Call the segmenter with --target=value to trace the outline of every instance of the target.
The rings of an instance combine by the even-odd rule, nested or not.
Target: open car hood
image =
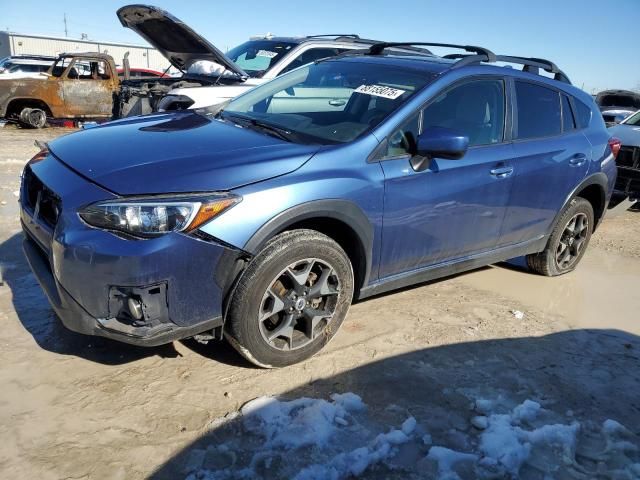
[[[163,10],[153,6],[143,5],[129,5],[118,9],[117,15],[122,25],[133,30],[146,40],[168,59],[173,66],[183,71],[196,61],[205,60],[213,61],[223,66],[240,77],[248,77],[248,75],[222,52],[180,20]]]

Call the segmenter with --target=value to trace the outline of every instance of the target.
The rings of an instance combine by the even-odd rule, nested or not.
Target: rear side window
[[[592,112],[590,108],[586,105],[580,101],[574,98],[574,102],[576,118],[576,122],[579,128],[584,128],[588,127],[591,120]]]
[[[515,87],[518,111],[517,118],[517,130],[515,138],[520,139],[527,139],[557,135],[561,133],[561,119],[560,96],[558,92],[542,86],[525,82],[515,81]]]
[[[573,115],[572,110],[569,99],[566,95],[562,94],[562,113],[563,127],[563,131],[567,132],[575,129],[576,127],[575,121]]]

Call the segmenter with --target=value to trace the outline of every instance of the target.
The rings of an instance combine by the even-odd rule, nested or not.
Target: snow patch
[[[446,447],[435,446],[430,448],[427,458],[437,462],[438,470],[438,480],[456,480],[460,478],[454,470],[455,466],[459,463],[464,462],[477,462],[479,458],[478,455],[460,452],[446,448]]]
[[[261,397],[249,402],[241,408],[245,430],[264,437],[265,445],[271,447],[285,447],[291,449],[306,446],[324,446],[333,433],[337,425],[343,426],[349,423],[345,419],[349,412],[361,411],[365,408],[361,398],[354,394],[332,395],[333,402],[308,398],[302,398],[290,401],[280,401],[272,397]]]
[[[555,446],[561,449],[564,457],[573,458],[575,454],[576,437],[580,427],[579,423],[575,422],[570,425],[556,424],[546,425],[528,430],[522,427],[522,423],[529,423],[536,420],[542,409],[539,403],[528,400],[513,409],[511,413],[503,414],[492,414],[487,419],[488,426],[480,436],[480,451],[496,465],[510,475],[517,476],[522,466],[529,458],[535,445],[550,446]]]
[[[384,408],[400,423],[393,426],[381,424],[377,418],[369,418],[367,405],[354,393],[332,394],[328,400],[303,397],[287,401],[271,397],[259,397],[245,404],[240,410],[214,421],[211,425],[216,431],[211,444],[204,449],[193,450],[185,462],[184,472],[189,480],[239,480],[258,479],[341,480],[365,475],[374,468],[376,478],[385,478],[385,469],[405,472],[407,478],[424,478],[426,468],[439,480],[527,478],[533,470],[540,475],[533,478],[640,478],[640,452],[636,435],[618,422],[610,419],[596,425],[593,421],[561,423],[566,417],[546,409],[533,399],[518,403],[502,395],[489,398],[470,398],[475,415],[470,420],[475,429],[444,430],[437,422],[424,424],[416,417],[400,415],[408,410],[398,406]]]
[[[395,447],[409,441],[410,437],[401,430],[393,430],[387,433],[378,435],[370,445],[357,448],[347,453],[338,454],[325,464],[316,464],[303,469],[295,476],[293,480],[339,480],[361,475],[372,465],[392,457],[398,452]],[[411,425],[415,420],[412,416],[403,423],[403,428],[406,424]]]

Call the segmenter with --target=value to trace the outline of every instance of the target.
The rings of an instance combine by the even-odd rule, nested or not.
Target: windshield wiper
[[[292,132],[283,128],[279,127],[266,123],[260,121],[255,119],[251,119],[250,124],[254,127],[264,131],[267,133],[289,142],[293,141],[291,137]]]
[[[293,142],[292,137],[294,133],[284,128],[273,125],[244,115],[227,112],[222,110],[216,115],[224,120],[230,117],[240,126],[257,129],[288,142]]]

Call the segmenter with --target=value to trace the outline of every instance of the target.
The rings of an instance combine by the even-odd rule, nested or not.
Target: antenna
[[[63,19],[64,23],[65,37],[68,37],[67,22],[66,12],[65,11]]]

